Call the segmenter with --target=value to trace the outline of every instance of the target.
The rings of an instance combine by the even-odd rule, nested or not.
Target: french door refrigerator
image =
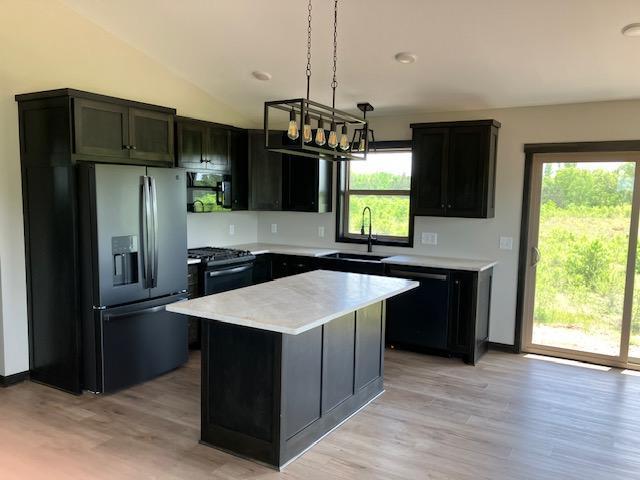
[[[185,172],[180,169],[98,164],[79,166],[80,245],[82,270],[82,330],[83,386],[85,390],[108,393],[140,383],[173,369],[186,362],[188,357],[188,324],[186,317],[165,311],[165,305],[187,298],[187,255],[185,199],[186,195]]]

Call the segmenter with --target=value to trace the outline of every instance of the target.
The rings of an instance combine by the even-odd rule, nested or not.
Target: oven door
[[[209,295],[248,286],[252,285],[253,269],[253,263],[247,263],[245,264],[237,265],[219,269],[205,270],[204,275],[204,295]]]

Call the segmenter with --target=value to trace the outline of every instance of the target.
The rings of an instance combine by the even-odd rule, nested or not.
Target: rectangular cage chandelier
[[[310,100],[311,58],[311,16],[312,6],[309,0],[308,5],[307,63],[306,70],[306,98],[296,98],[284,100],[268,101],[264,103],[264,120],[265,148],[270,151],[331,161],[366,160],[370,145],[369,138],[371,136],[366,115],[366,111],[372,111],[373,107],[367,103],[358,104],[358,108],[365,114],[361,117],[336,109],[335,102],[337,83],[337,22],[338,0],[334,0],[333,78],[331,83],[332,95],[332,107]],[[350,141],[348,136],[350,131],[354,133],[354,139]],[[330,126],[328,133],[325,129],[325,123]],[[317,126],[312,129],[312,121]],[[356,133],[359,139],[356,143]],[[366,110],[361,107],[367,105]]]

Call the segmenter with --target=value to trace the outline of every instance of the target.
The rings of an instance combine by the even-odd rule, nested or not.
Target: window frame
[[[350,190],[348,185],[349,179],[349,162],[338,162],[337,175],[336,228],[336,242],[359,244],[367,244],[367,235],[348,233],[348,222],[349,194],[364,195],[407,196],[409,201],[408,237],[398,237],[386,235],[377,235],[372,243],[376,245],[406,247],[413,247],[414,239],[413,188],[413,171],[409,190]],[[412,140],[400,140],[398,141],[379,141],[372,144],[376,151],[395,152],[412,152]]]

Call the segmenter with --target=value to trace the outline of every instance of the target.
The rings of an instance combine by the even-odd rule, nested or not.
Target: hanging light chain
[[[333,92],[333,101],[332,105],[335,110],[335,97],[337,85],[338,85],[336,77],[337,65],[337,22],[338,4],[338,0],[334,0],[334,30],[333,53],[333,77],[331,85]]]
[[[307,52],[307,63],[306,67],[307,87],[307,100],[309,100],[310,92],[311,63],[311,44],[312,22],[312,2],[313,1],[309,0],[308,5],[308,29]]]

